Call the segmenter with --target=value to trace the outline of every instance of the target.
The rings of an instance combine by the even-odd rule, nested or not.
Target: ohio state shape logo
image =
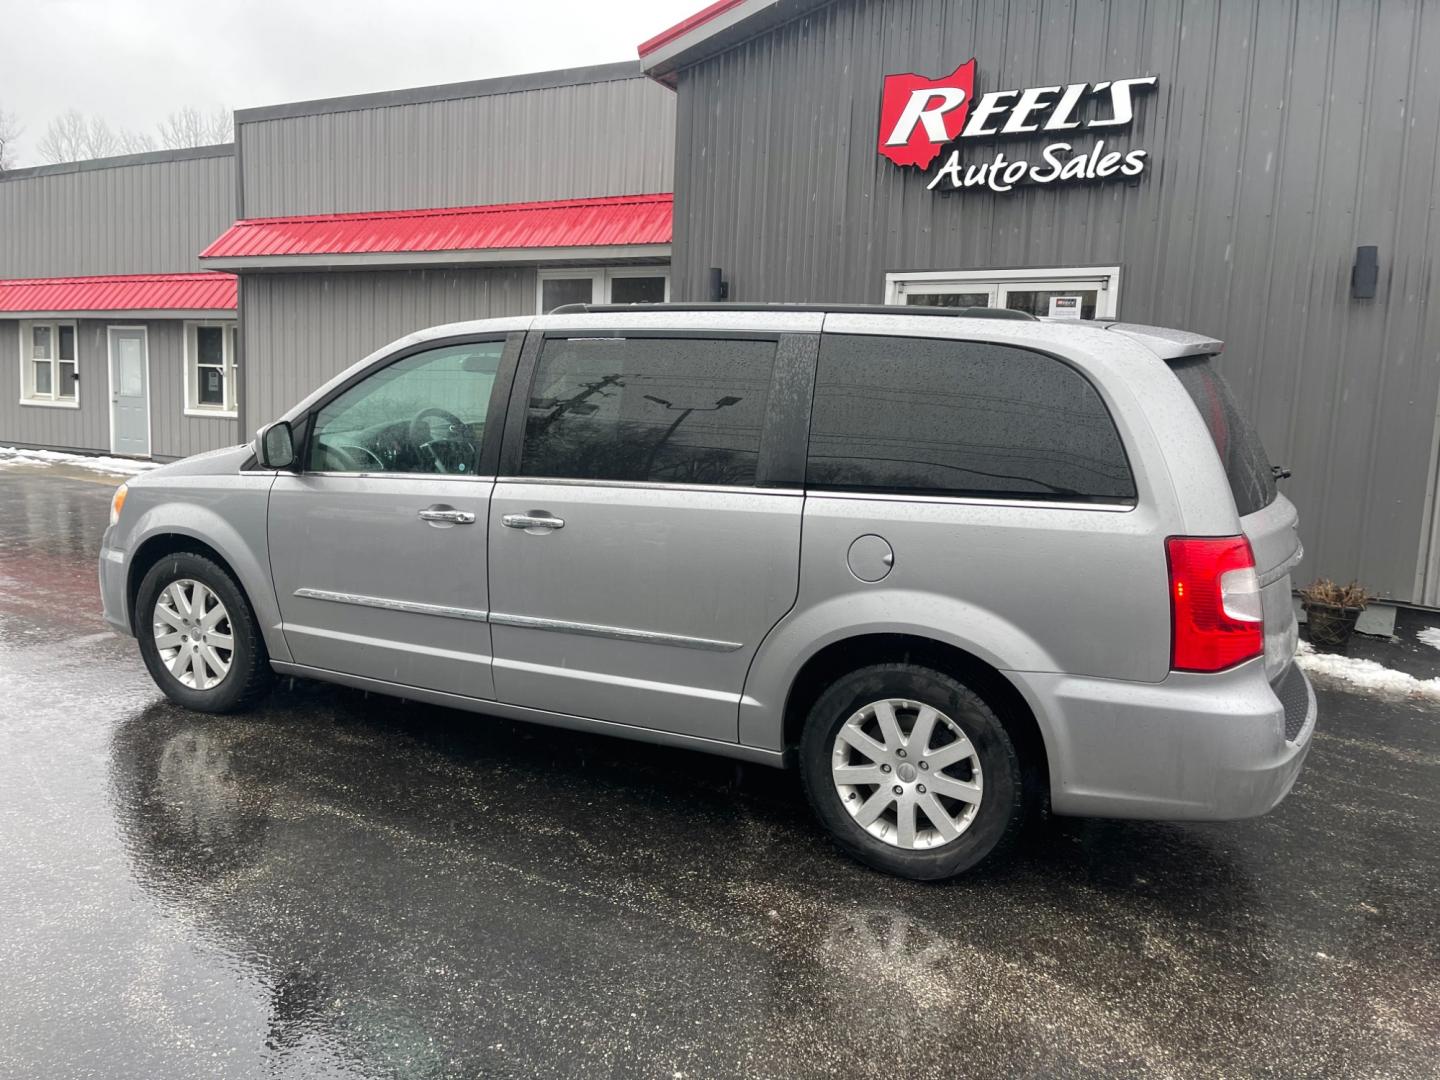
[[[943,146],[955,140],[964,126],[973,92],[976,60],[972,58],[949,75],[935,79],[928,79],[913,73],[886,75],[884,79],[879,130],[878,152],[899,166],[928,167],[940,153]]]
[[[1136,95],[1156,88],[1159,76],[1151,75],[1068,84],[996,90],[974,96],[976,60],[972,58],[946,77],[930,79],[909,72],[884,77],[877,152],[899,167],[912,166],[925,171],[950,146],[949,153],[927,182],[927,189],[984,189],[1003,194],[1022,184],[1088,182],[1111,178],[1136,178],[1144,173],[1150,152],[1143,148],[1115,148],[1110,139],[1136,122]],[[996,148],[972,157],[968,149],[1018,137],[1026,138],[1037,135],[1055,140],[1038,148],[1039,160],[1011,156],[1014,150]],[[1099,137],[1079,151],[1071,139],[1093,131]],[[1030,152],[1033,144],[1022,144],[1022,152]]]

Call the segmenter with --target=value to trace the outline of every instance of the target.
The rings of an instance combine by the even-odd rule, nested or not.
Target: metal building
[[[1273,460],[1294,470],[1283,489],[1299,505],[1308,557],[1300,573],[1359,580],[1390,598],[1440,603],[1440,537],[1436,537],[1436,420],[1440,389],[1440,222],[1434,213],[1440,191],[1440,5],[1426,0],[1183,0],[830,0],[723,0],[641,46],[642,67],[677,93],[674,292],[684,298],[705,296],[710,268],[720,268],[731,299],[998,304],[1045,314],[1100,316],[1200,330],[1227,340],[1222,367],[1258,423]]]
[[[576,300],[658,301],[668,298],[675,98],[631,62],[237,111],[235,145],[11,171],[0,177],[0,444],[172,458],[239,442],[315,386],[394,338],[427,325],[488,316],[526,314]]]
[[[233,387],[236,293],[234,277],[203,272],[196,255],[231,219],[234,203],[234,149],[227,145],[9,171],[0,177],[0,444],[170,458],[237,442]]]
[[[571,300],[707,299],[719,279],[732,299],[1010,305],[1053,317],[1117,318],[1202,330],[1228,341],[1222,365],[1254,417],[1303,515],[1307,574],[1359,579],[1387,597],[1439,606],[1440,280],[1433,272],[1440,135],[1440,0],[720,0],[640,47],[642,61],[239,111],[235,145],[16,171],[0,177],[0,443],[170,458],[238,441],[336,371],[409,330],[450,320],[541,311]]]
[[[315,386],[376,348],[416,328],[457,320],[531,313],[566,301],[607,299],[662,300],[668,296],[674,96],[648,79],[633,62],[239,111],[236,115],[237,222],[203,251],[202,264],[240,274],[243,350],[248,359],[240,407],[246,431],[276,416]]]

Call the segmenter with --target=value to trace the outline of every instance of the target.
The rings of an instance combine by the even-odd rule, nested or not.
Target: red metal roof
[[[744,0],[717,0],[704,8],[642,43],[638,47],[638,54],[642,59],[650,53],[744,2]]]
[[[671,242],[673,196],[669,193],[453,208],[366,212],[239,220],[201,253],[201,258],[216,258],[530,249],[663,244]]]
[[[147,275],[124,275],[0,280],[0,313],[95,311],[210,311],[235,309],[237,291],[235,275],[213,272]]]

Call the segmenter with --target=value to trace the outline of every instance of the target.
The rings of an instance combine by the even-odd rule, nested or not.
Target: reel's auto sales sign
[[[948,75],[931,80],[912,73],[885,76],[880,113],[878,152],[897,165],[928,169],[951,143],[1053,133],[1053,140],[1039,150],[1039,160],[1013,159],[998,150],[986,160],[964,161],[961,148],[953,148],[929,181],[927,188],[986,188],[1003,194],[1024,183],[1086,182],[1113,177],[1134,178],[1144,172],[1149,153],[1144,149],[1113,150],[1102,137],[1087,151],[1077,153],[1065,133],[1096,129],[1107,134],[1133,124],[1135,94],[1156,87],[1158,76],[988,92],[974,102],[975,62],[973,58]]]

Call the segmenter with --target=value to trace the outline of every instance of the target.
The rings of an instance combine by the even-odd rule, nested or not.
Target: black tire
[[[251,706],[269,689],[273,676],[263,638],[248,600],[231,574],[209,558],[189,551],[166,555],[145,574],[137,593],[134,623],[142,657],[154,681],[170,700],[187,708],[206,713],[238,712]],[[153,629],[156,605],[161,593],[176,581],[188,580],[200,582],[213,592],[226,607],[233,645],[228,672],[214,685],[202,690],[183,684],[170,670],[162,656]]]
[[[980,696],[953,676],[918,665],[897,662],[868,666],[841,677],[820,696],[806,720],[800,745],[800,769],[805,792],[814,812],[842,850],[872,868],[915,880],[943,880],[964,872],[1012,846],[1024,824],[1028,802],[1022,764],[1004,724]],[[863,707],[887,699],[903,699],[932,707],[951,719],[971,742],[981,769],[984,791],[969,824],[954,840],[926,849],[905,849],[878,838],[861,826],[846,808],[830,772],[838,730]]]

